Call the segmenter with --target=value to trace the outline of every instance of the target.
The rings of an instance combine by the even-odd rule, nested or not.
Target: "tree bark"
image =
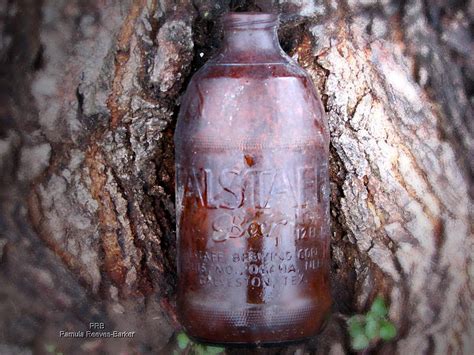
[[[0,265],[0,353],[45,352],[53,348],[64,353],[107,352],[166,353],[175,347],[173,334],[178,328],[173,301],[176,287],[173,133],[181,96],[191,75],[210,58],[219,44],[221,35],[220,16],[230,10],[278,10],[281,14],[280,40],[284,49],[310,73],[321,94],[327,112],[331,132],[332,242],[334,313],[325,331],[306,344],[258,352],[267,353],[343,353],[351,351],[344,319],[355,313],[366,311],[376,295],[382,295],[390,302],[390,317],[399,330],[395,341],[373,344],[371,350],[386,353],[473,353],[473,241],[472,206],[474,165],[473,132],[474,75],[472,29],[474,25],[474,2],[359,0],[336,1],[286,0],[278,1],[138,0],[104,1],[80,0],[1,0],[0,5],[0,152],[1,158]],[[87,330],[90,322],[104,322],[107,329],[137,331],[133,339],[70,339],[58,337],[60,331]],[[229,348],[227,353],[243,353]]]

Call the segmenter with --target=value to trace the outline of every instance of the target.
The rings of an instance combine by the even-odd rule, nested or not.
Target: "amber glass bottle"
[[[276,343],[301,340],[317,333],[328,314],[331,303],[329,279],[329,240],[328,129],[322,105],[310,78],[280,47],[277,36],[278,15],[264,13],[229,13],[224,18],[224,41],[220,52],[193,76],[184,98],[175,132],[178,257],[178,315],[183,326],[189,335],[201,341],[216,343]]]

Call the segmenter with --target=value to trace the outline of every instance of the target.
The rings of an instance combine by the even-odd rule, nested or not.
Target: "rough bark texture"
[[[313,77],[325,104],[331,131],[331,177],[332,183],[334,315],[323,334],[304,345],[257,352],[280,353],[343,353],[350,350],[343,319],[367,308],[378,293],[390,302],[390,317],[400,330],[395,341],[375,344],[373,350],[388,353],[473,353],[473,264],[472,185],[474,172],[473,123],[474,84],[473,1],[371,0],[324,1],[299,0],[246,2],[218,0],[128,0],[116,1],[70,0],[0,0],[0,181],[0,353],[42,353],[53,347],[65,353],[108,352],[168,353],[174,348],[173,332],[179,328],[174,317],[175,265],[173,132],[180,98],[191,75],[213,54],[220,40],[219,16],[230,9],[279,9],[281,16],[280,38],[283,46]],[[134,339],[59,339],[59,330],[85,330],[92,321],[103,321],[109,330],[136,330]]]

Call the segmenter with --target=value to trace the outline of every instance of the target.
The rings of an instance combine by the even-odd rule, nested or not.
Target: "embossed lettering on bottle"
[[[276,36],[277,15],[258,13],[231,13],[224,19],[225,37],[223,50],[194,76],[189,86],[181,109],[175,134],[176,150],[176,196],[178,247],[178,311],[181,322],[190,335],[202,340],[220,343],[280,342],[300,339],[313,335],[320,327],[330,307],[328,264],[329,260],[328,141],[327,127],[321,104],[308,75],[285,55],[278,44]]]

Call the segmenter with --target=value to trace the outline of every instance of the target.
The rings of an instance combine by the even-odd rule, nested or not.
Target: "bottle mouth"
[[[279,18],[278,14],[274,13],[252,12],[229,12],[224,15],[223,20],[224,29],[242,30],[253,29],[262,29],[274,27],[278,26]]]

